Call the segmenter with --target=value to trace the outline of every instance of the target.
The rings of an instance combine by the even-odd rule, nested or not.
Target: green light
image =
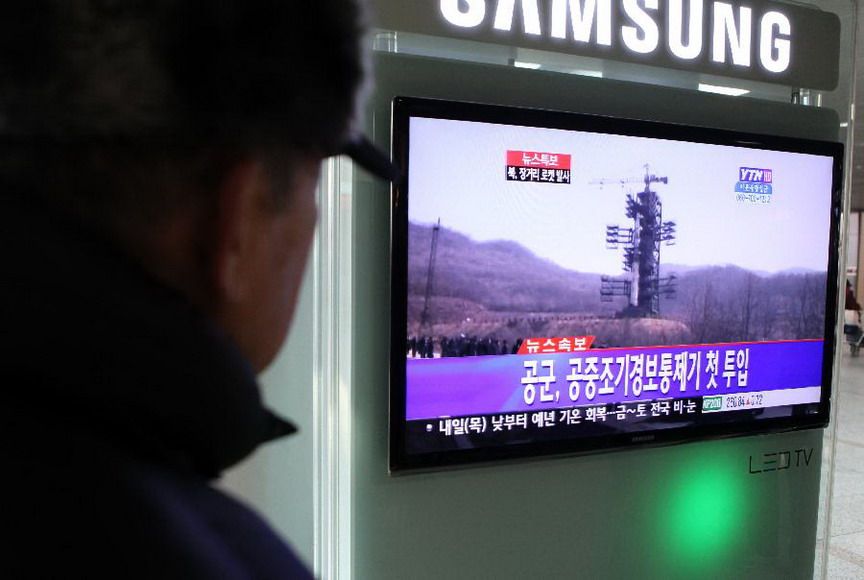
[[[669,479],[661,527],[667,549],[663,564],[673,577],[691,577],[721,570],[724,562],[734,561],[736,549],[741,548],[747,533],[747,494],[741,479],[740,462],[729,456],[722,457],[700,454]]]

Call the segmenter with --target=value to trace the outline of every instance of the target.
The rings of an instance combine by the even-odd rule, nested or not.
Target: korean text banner
[[[785,342],[687,346],[523,355],[471,357],[447,359],[412,359],[407,361],[407,420],[413,420],[452,416],[463,416],[651,400],[659,398],[678,398],[814,387],[821,383],[822,341]]]

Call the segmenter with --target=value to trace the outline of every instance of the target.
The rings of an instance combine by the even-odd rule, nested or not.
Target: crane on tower
[[[624,317],[658,317],[660,312],[660,295],[674,297],[676,290],[676,274],[660,277],[660,244],[673,245],[676,238],[676,222],[662,220],[662,200],[652,188],[652,184],[668,184],[668,177],[663,177],[650,173],[650,168],[646,163],[644,179],[598,179],[588,183],[601,185],[618,184],[624,186],[636,183],[644,184],[644,189],[635,195],[628,193],[626,198],[625,215],[633,221],[628,226],[608,225],[606,229],[606,247],[612,249],[623,248],[623,269],[626,274],[623,278],[601,276],[601,300],[611,302],[615,296],[628,296],[628,304],[618,315]]]
[[[440,232],[441,222],[440,217],[432,229],[432,237],[429,260],[428,261],[426,285],[423,308],[420,319],[420,325],[421,329],[428,329],[430,325],[430,318],[429,309],[431,296],[433,288],[433,282],[437,250],[438,239]]]

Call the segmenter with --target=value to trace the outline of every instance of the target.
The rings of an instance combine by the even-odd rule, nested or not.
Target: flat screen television
[[[392,303],[390,471],[553,454],[585,453],[826,426],[829,417],[835,337],[843,148],[841,144],[564,112],[404,97],[393,102],[393,152],[406,177],[394,190],[392,212]]]

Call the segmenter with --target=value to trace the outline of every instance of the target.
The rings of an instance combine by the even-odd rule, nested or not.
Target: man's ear
[[[212,231],[211,270],[217,302],[236,302],[243,299],[247,293],[249,281],[246,272],[248,261],[253,259],[257,240],[256,233],[262,210],[262,197],[266,192],[265,174],[259,160],[247,159],[235,163],[226,174],[217,191],[216,213]]]

